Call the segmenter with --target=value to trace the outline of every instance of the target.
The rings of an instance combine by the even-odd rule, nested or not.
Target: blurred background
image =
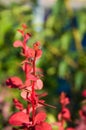
[[[32,35],[31,41],[28,41],[28,45],[32,45],[37,40],[41,42],[43,53],[42,57],[37,64],[37,66],[43,69],[43,73],[44,75],[43,79],[44,85],[44,91],[48,91],[48,96],[45,98],[47,103],[57,106],[57,111],[51,108],[47,108],[48,118],[49,122],[56,120],[57,114],[60,109],[58,101],[60,93],[64,91],[70,99],[71,103],[69,107],[70,107],[73,121],[77,116],[78,110],[80,107],[80,103],[83,99],[81,93],[86,87],[86,0],[0,0],[0,130],[12,130],[8,123],[9,116],[15,109],[12,103],[12,97],[16,97],[20,98],[18,90],[9,90],[5,84],[6,79],[12,76],[20,76],[23,80],[23,73],[20,67],[20,63],[22,60],[20,53],[20,49],[13,48],[13,42],[17,39],[21,39],[20,35],[17,31],[17,29],[21,28],[22,23],[26,23],[28,26],[28,30]]]

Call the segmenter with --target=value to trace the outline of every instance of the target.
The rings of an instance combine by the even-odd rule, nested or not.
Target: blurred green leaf
[[[58,73],[59,77],[64,78],[66,75],[68,70],[68,66],[66,62],[65,61],[61,61],[59,64]]]
[[[66,32],[61,38],[61,48],[63,51],[67,51],[69,49],[71,38],[71,33],[70,32]]]
[[[75,89],[78,90],[81,88],[84,80],[84,72],[80,71],[78,71],[75,75]]]

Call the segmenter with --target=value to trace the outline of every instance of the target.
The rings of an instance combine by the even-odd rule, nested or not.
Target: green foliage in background
[[[44,84],[46,91],[47,89],[49,93],[47,100],[47,102],[52,103],[57,105],[59,111],[59,107],[56,99],[60,93],[58,92],[65,91],[71,98],[72,96],[71,101],[74,104],[70,106],[73,112],[76,111],[76,112],[74,119],[77,114],[79,108],[80,106],[80,101],[82,100],[81,93],[84,88],[85,90],[86,84],[86,79],[85,81],[86,75],[86,44],[85,42],[83,47],[82,42],[85,35],[85,39],[86,37],[86,25],[85,27],[86,18],[85,9],[83,9],[73,10],[70,5],[67,8],[66,1],[67,0],[58,0],[58,1],[55,5],[52,10],[52,12],[48,17],[44,24],[44,31],[43,29],[42,34],[43,40],[44,38],[43,45],[44,53],[42,58],[40,62],[40,66],[43,68],[45,77],[44,78]],[[63,82],[63,87],[59,85],[62,80],[64,80],[70,85],[65,87],[65,85]],[[77,110],[75,110],[75,105],[77,109]],[[70,92],[68,91],[70,88]],[[48,100],[49,97],[50,100]],[[61,79],[60,81],[58,80]]]
[[[33,38],[27,43],[30,44],[38,40],[42,42],[43,55],[41,59],[38,63],[38,66],[43,69],[44,76],[43,81],[44,79],[44,90],[47,90],[49,94],[46,98],[47,102],[53,105],[57,105],[59,111],[59,106],[57,102],[58,96],[58,87],[60,90],[60,86],[58,80],[60,78],[66,80],[71,86],[70,91],[71,89],[72,94],[70,94],[73,98],[75,104],[79,104],[79,103],[81,99],[80,95],[82,90],[85,88],[86,84],[86,48],[82,47],[82,42],[84,35],[86,32],[86,12],[85,14],[86,9],[82,9],[74,10],[68,9],[66,4],[66,0],[58,0],[58,2],[56,2],[47,18],[44,22],[40,31],[35,30],[39,25],[34,24],[35,19],[34,18],[33,10],[37,5],[36,0],[33,0],[33,7],[27,4],[27,5],[22,3],[20,4],[12,4],[10,7],[0,6],[0,85],[5,84],[6,77],[7,78],[15,75],[23,78],[23,74],[21,69],[20,66],[21,58],[19,54],[20,50],[13,48],[13,42],[17,39],[21,39],[21,37],[17,30],[21,25],[22,23],[26,23],[28,26],[28,30],[31,34],[32,32]],[[56,114],[55,110],[49,108],[50,112],[49,114],[52,113]],[[72,23],[75,18],[76,20],[78,25],[76,25],[72,24]],[[0,119],[3,118],[1,114]],[[54,120],[54,117],[51,118]],[[70,107],[73,108],[73,106]],[[78,99],[75,98],[77,97]],[[53,115],[48,115],[51,116]]]
[[[19,39],[20,37],[20,35],[18,35],[17,30],[20,26],[21,24],[25,22],[29,24],[30,28],[29,32],[30,31],[32,30],[31,26],[30,22],[31,24],[32,16],[32,10],[30,6],[24,5],[17,5],[9,8],[2,9],[0,12],[0,82],[1,82],[5,81],[8,76],[15,75],[17,73],[18,75],[21,71],[20,69],[19,71],[18,65],[19,67],[19,63],[21,60],[20,56],[18,52],[18,51],[13,48],[13,42],[16,40],[14,39]]]
[[[54,84],[55,85],[50,85],[53,80],[52,81],[48,79],[52,77],[52,78],[56,79],[56,77],[60,77],[60,78],[69,80],[73,87],[74,85],[77,90],[82,86],[86,86],[82,84],[85,80],[86,73],[85,75],[86,69],[86,48],[82,46],[82,42],[84,35],[86,32],[86,28],[85,24],[86,18],[85,9],[77,10],[72,10],[73,11],[72,14],[70,9],[69,11],[66,6],[65,1],[59,0],[55,5],[52,10],[52,12],[45,23],[45,27],[43,32],[44,36],[44,55],[46,62],[43,62],[44,60],[42,57],[42,65],[44,69],[45,72],[46,70],[46,76],[49,81],[49,85],[47,86],[57,86]],[[78,25],[75,25],[76,23],[73,24],[72,21],[73,23],[75,18],[76,20]]]

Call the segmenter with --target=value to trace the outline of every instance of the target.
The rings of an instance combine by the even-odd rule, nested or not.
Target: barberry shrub
[[[40,48],[40,42],[38,42],[38,41],[34,43],[32,48],[28,47],[27,44],[28,40],[31,38],[31,34],[30,34],[26,32],[27,27],[24,23],[22,26],[22,29],[19,29],[18,32],[21,33],[23,39],[22,41],[18,40],[13,43],[13,46],[16,48],[20,47],[21,49],[21,53],[20,53],[24,58],[24,59],[21,63],[22,70],[24,71],[25,77],[25,81],[23,81],[18,77],[17,76],[11,77],[10,78],[6,80],[6,83],[9,88],[14,88],[19,90],[20,91],[20,95],[25,102],[27,102],[27,107],[25,108],[23,104],[17,99],[13,99],[13,102],[15,106],[18,110],[19,111],[15,113],[10,116],[9,121],[10,124],[16,128],[14,129],[31,130],[52,130],[52,126],[45,121],[47,115],[46,114],[43,110],[37,112],[37,109],[41,106],[46,105],[50,106],[47,104],[46,104],[44,100],[40,99],[42,97],[46,96],[46,93],[38,94],[36,90],[41,90],[43,87],[43,83],[41,79],[42,76],[41,71],[41,70],[36,67],[36,62],[42,55],[42,51]]]
[[[24,59],[21,63],[21,67],[25,75],[25,79],[23,82],[22,79],[17,76],[15,76],[11,77],[6,80],[6,83],[9,88],[14,88],[20,91],[20,95],[23,101],[24,100],[26,102],[27,106],[25,107],[22,102],[21,102],[16,98],[13,99],[14,106],[15,106],[18,111],[11,115],[9,119],[9,124],[10,124],[14,127],[13,130],[53,130],[51,129],[55,126],[57,126],[57,130],[77,130],[69,126],[69,128],[65,127],[65,123],[66,125],[67,121],[71,121],[71,116],[70,111],[67,107],[67,106],[70,102],[69,99],[64,92],[61,93],[59,101],[61,106],[61,110],[57,117],[58,121],[56,122],[52,122],[50,126],[50,124],[46,122],[46,119],[47,115],[43,109],[38,109],[43,106],[48,106],[52,108],[57,108],[44,102],[46,101],[40,98],[47,96],[45,95],[47,95],[46,91],[45,93],[40,93],[40,94],[37,92],[43,88],[43,83],[41,79],[43,75],[41,69],[37,68],[36,65],[37,60],[42,57],[42,51],[40,48],[40,42],[38,41],[34,43],[32,48],[30,48],[27,44],[28,40],[31,38],[31,34],[26,32],[27,28],[27,27],[24,23],[22,26],[22,29],[19,29],[18,31],[22,36],[23,41],[19,40],[15,41],[12,45],[16,48],[20,47],[21,49],[21,53],[20,53],[24,58]],[[81,94],[86,95],[85,92],[85,91]]]

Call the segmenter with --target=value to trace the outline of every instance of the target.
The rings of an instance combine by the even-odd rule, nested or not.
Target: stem
[[[63,114],[62,110],[66,107],[64,106],[66,105],[62,104],[61,116],[62,116],[61,122],[61,126],[63,127],[64,130],[64,121]]]
[[[32,96],[31,94],[32,100],[32,124],[34,124],[35,112],[35,107],[34,102],[35,92],[34,88],[35,82],[34,80],[32,83]],[[35,50],[35,54],[33,62],[33,74],[35,77],[35,66],[36,56],[36,52]]]
[[[32,96],[31,94],[32,102],[32,124],[34,124],[35,111],[34,100],[34,83],[33,81],[32,88]]]
[[[50,107],[54,109],[56,109],[56,107],[49,104],[43,103],[40,101],[39,100],[39,104],[41,104],[41,105]]]

